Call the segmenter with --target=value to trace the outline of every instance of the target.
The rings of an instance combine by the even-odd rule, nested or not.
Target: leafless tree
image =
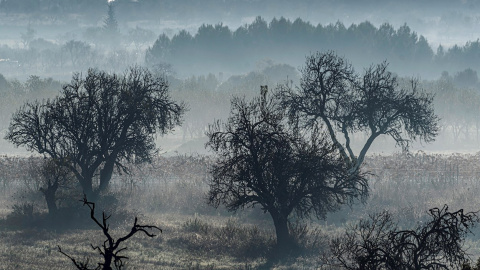
[[[57,191],[62,188],[72,188],[74,176],[71,171],[67,167],[51,158],[47,159],[43,159],[39,158],[35,159],[31,158],[28,170],[29,176],[39,182],[39,190],[43,195],[47,204],[48,211],[49,215],[55,215],[58,209],[57,204]]]
[[[267,96],[265,89],[263,94],[249,102],[241,98],[233,98],[231,104],[231,115],[225,123],[218,122],[210,127],[208,134],[209,140],[207,144],[216,154],[217,158],[211,170],[212,176],[209,194],[209,202],[216,207],[223,203],[231,211],[258,205],[272,216],[276,232],[278,254],[288,254],[295,245],[289,234],[288,223],[290,215],[294,212],[300,217],[307,217],[311,216],[322,217],[328,212],[336,209],[341,205],[367,194],[366,181],[360,173],[354,177],[349,173],[336,148],[325,139],[326,134],[319,132],[304,132],[298,128],[298,123],[289,122],[287,112],[276,95]]]
[[[336,264],[346,269],[353,270],[383,269],[392,270],[449,269],[460,269],[468,259],[463,246],[463,242],[470,229],[478,223],[477,213],[464,213],[463,209],[451,213],[446,205],[442,209],[434,208],[429,210],[431,220],[411,230],[400,229],[393,220],[392,216],[387,212],[371,215],[369,220],[362,220],[355,226],[347,230],[345,235],[334,239],[331,243],[331,248]]]
[[[289,108],[292,118],[300,117],[305,127],[312,128],[319,122],[324,124],[333,143],[337,147],[353,173],[359,170],[364,160],[365,156],[375,139],[382,135],[387,135],[393,138],[397,144],[408,150],[411,140],[433,141],[438,132],[438,117],[434,114],[433,105],[433,96],[418,89],[416,81],[412,80],[408,88],[401,85],[395,75],[387,70],[388,64],[384,62],[367,68],[362,76],[357,74],[347,60],[330,51],[323,53],[318,52],[307,57],[306,64],[302,71],[301,85],[296,89],[286,86],[281,87],[283,98],[283,104]],[[358,132],[367,133],[367,138],[358,154],[354,153],[351,144],[352,135]]]
[[[86,43],[86,42],[74,40],[70,40],[63,45],[62,49],[66,52],[67,52],[70,58],[73,67],[77,68],[77,67],[81,66],[86,63],[90,59],[90,55],[92,52],[91,46]]]
[[[128,172],[125,162],[137,163],[149,162],[156,151],[153,134],[163,135],[181,123],[181,118],[185,110],[185,105],[176,103],[169,97],[169,85],[163,78],[154,75],[146,69],[134,67],[121,76],[91,69],[85,78],[78,74],[74,75],[71,83],[64,86],[60,96],[51,101],[27,103],[14,114],[5,138],[18,146],[24,146],[28,149],[50,157],[64,164],[71,170],[79,182],[85,194],[93,199],[108,187],[114,168]],[[94,187],[94,178],[99,176],[99,187]]]
[[[99,270],[112,270],[112,262],[115,269],[120,270],[124,268],[124,260],[130,259],[129,258],[120,254],[120,252],[125,251],[127,247],[120,248],[120,245],[137,233],[142,232],[147,236],[151,238],[155,237],[156,235],[149,231],[154,230],[162,231],[159,227],[151,225],[140,225],[137,223],[138,219],[136,217],[130,232],[126,235],[115,240],[109,233],[109,225],[107,221],[110,216],[106,216],[104,211],[102,214],[102,221],[100,222],[95,216],[95,203],[88,201],[85,195],[82,202],[90,208],[90,218],[101,228],[104,235],[107,238],[104,242],[101,247],[91,245],[92,249],[96,250],[103,258],[103,262],[99,263],[96,268],[89,268],[89,258],[84,262],[77,261],[71,256],[62,251],[61,247],[58,245],[58,251],[70,259],[79,270],[88,270],[92,269]]]

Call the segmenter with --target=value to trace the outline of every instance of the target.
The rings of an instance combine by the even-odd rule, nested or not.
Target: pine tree
[[[108,11],[107,16],[104,22],[103,30],[108,44],[113,46],[118,45],[119,36],[119,32],[118,23],[116,18],[114,6],[113,2],[109,2],[108,5]]]

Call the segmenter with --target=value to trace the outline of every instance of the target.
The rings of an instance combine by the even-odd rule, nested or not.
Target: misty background
[[[350,61],[358,75],[371,66],[386,61],[389,70],[398,75],[399,86],[409,90],[413,79],[421,90],[434,95],[435,112],[440,117],[438,137],[430,144],[413,143],[409,153],[405,153],[387,136],[377,138],[364,161],[371,193],[365,204],[357,203],[328,214],[326,219],[313,219],[302,225],[294,215],[291,229],[313,258],[299,258],[298,269],[305,269],[321,260],[318,251],[326,248],[329,237],[343,233],[344,227],[382,209],[390,211],[403,229],[421,224],[427,220],[427,209],[448,204],[452,209],[477,210],[480,168],[480,80],[480,2],[475,0],[296,0],[0,0],[0,173],[0,203],[0,227],[4,224],[15,230],[0,232],[5,241],[0,241],[0,260],[18,268],[31,269],[29,263],[64,266],[53,259],[60,243],[65,249],[88,245],[95,234],[87,230],[71,233],[66,241],[63,234],[16,230],[41,224],[46,207],[41,190],[51,179],[40,173],[44,158],[23,148],[17,148],[5,139],[13,114],[26,103],[37,100],[41,103],[58,95],[65,84],[70,83],[75,74],[86,75],[89,68],[124,75],[130,67],[145,67],[154,74],[166,77],[171,99],[187,106],[181,126],[176,126],[171,133],[155,138],[160,151],[149,164],[126,164],[129,173],[115,171],[107,194],[100,202],[112,215],[112,224],[130,225],[133,215],[164,228],[161,241],[142,244],[141,254],[133,254],[133,268],[181,265],[176,269],[214,269],[213,265],[226,265],[222,255],[231,256],[237,265],[229,269],[251,269],[247,263],[263,260],[265,253],[272,245],[272,224],[264,210],[258,207],[232,213],[221,207],[215,209],[205,203],[215,157],[205,149],[208,127],[217,120],[226,120],[231,112],[230,103],[233,96],[258,97],[262,86],[267,85],[270,92],[281,84],[297,87],[307,55],[330,51]],[[66,227],[83,226],[90,221],[78,201],[83,191],[74,179],[67,180],[57,193],[58,205]],[[477,227],[468,242],[476,259],[480,253],[479,242],[480,228]],[[354,149],[363,146],[369,135],[359,132],[350,137]],[[199,261],[206,262],[205,268],[199,267]]]
[[[27,100],[52,98],[76,72],[85,73],[87,69],[93,67],[110,72],[122,73],[132,65],[144,66],[167,77],[175,99],[185,101],[189,107],[184,123],[174,133],[158,140],[161,147],[169,153],[204,152],[205,133],[207,125],[217,119],[223,119],[228,116],[231,95],[251,96],[258,93],[260,85],[268,85],[271,90],[279,83],[296,84],[306,55],[316,51],[334,50],[349,60],[358,71],[383,61],[388,62],[390,70],[406,80],[413,77],[418,80],[425,91],[435,93],[436,112],[442,117],[440,137],[431,146],[415,145],[412,150],[477,152],[479,144],[479,123],[477,116],[480,100],[478,76],[480,49],[479,32],[480,16],[477,12],[480,4],[475,1],[320,1],[224,0],[188,1],[118,0],[109,2],[96,0],[1,0],[0,5],[0,113],[1,153],[25,153],[24,149],[16,149],[3,140],[12,113]],[[384,139],[375,143],[373,152],[400,151]],[[358,134],[357,140],[362,141],[362,134]]]

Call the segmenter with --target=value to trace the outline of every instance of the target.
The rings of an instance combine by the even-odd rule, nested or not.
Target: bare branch
[[[119,248],[120,244],[139,232],[142,232],[146,235],[151,238],[155,237],[156,235],[149,231],[156,230],[162,231],[159,227],[152,225],[140,225],[136,222],[139,220],[135,216],[135,220],[130,232],[126,235],[115,240],[109,233],[109,225],[106,221],[110,218],[103,211],[102,216],[102,222],[98,221],[95,216],[95,203],[88,201],[86,195],[84,195],[83,199],[79,200],[90,209],[90,218],[101,228],[104,235],[107,238],[102,245],[102,247],[90,245],[92,249],[97,251],[104,259],[102,263],[98,263],[99,266],[94,269],[112,269],[111,267],[112,261],[116,269],[120,270],[124,265],[123,261],[129,259],[127,256],[118,255],[120,252],[125,251],[128,247]],[[82,267],[88,267],[88,259],[86,263],[79,263],[72,257],[64,253],[59,246],[59,252],[60,252],[72,260],[77,269],[84,269],[88,270],[88,268],[79,268]]]

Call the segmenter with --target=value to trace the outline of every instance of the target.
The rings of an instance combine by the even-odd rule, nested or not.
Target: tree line
[[[453,71],[459,69],[472,68],[477,69],[478,65],[474,60],[480,52],[479,40],[469,42],[463,46],[457,45],[447,50],[440,45],[435,52],[424,36],[418,34],[405,24],[396,29],[391,24],[385,23],[377,27],[368,21],[348,26],[339,21],[333,24],[324,25],[320,24],[314,25],[299,18],[293,21],[283,17],[274,18],[269,22],[259,16],[251,23],[234,29],[222,24],[211,25],[207,24],[200,26],[195,34],[183,30],[171,37],[164,34],[160,35],[153,45],[147,50],[145,59],[146,63],[151,65],[162,62],[171,63],[180,70],[194,70],[206,65],[214,67],[221,67],[222,70],[231,71],[250,66],[260,59],[269,58],[282,63],[294,63],[300,65],[299,59],[303,59],[303,52],[310,51],[335,49],[339,54],[347,56],[353,63],[359,66],[364,66],[387,59],[397,72],[410,74],[423,74],[430,75],[439,74],[444,70]]]
[[[118,72],[133,64],[145,64],[150,67],[179,72],[182,76],[204,72],[232,74],[244,73],[254,69],[256,64],[266,59],[279,63],[287,63],[293,66],[300,66],[304,57],[303,51],[334,50],[348,58],[354,66],[361,67],[386,60],[397,73],[409,76],[419,74],[427,78],[435,78],[444,71],[455,73],[469,68],[475,71],[480,67],[475,60],[480,54],[480,40],[470,41],[463,45],[456,45],[447,49],[440,45],[437,49],[432,48],[426,38],[418,34],[405,24],[397,28],[385,23],[377,27],[368,21],[347,26],[340,22],[326,25],[314,25],[299,18],[293,21],[283,17],[275,18],[269,22],[258,16],[253,22],[234,29],[222,24],[200,26],[195,34],[183,30],[172,36],[162,34],[155,40],[155,32],[140,27],[125,29],[118,22],[121,16],[115,15],[116,5],[102,6],[102,12],[108,11],[102,27],[86,27],[81,38],[66,37],[55,42],[36,36],[36,32],[30,24],[21,35],[21,48],[14,48],[6,45],[0,46],[1,59],[0,64],[0,72],[14,75],[35,73],[64,74],[66,69],[74,71],[86,70],[90,66],[97,66],[101,68]]]

